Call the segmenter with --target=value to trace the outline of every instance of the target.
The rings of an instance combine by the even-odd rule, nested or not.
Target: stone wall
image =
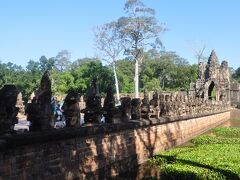
[[[239,120],[240,116],[240,109],[232,109],[231,114],[231,118],[233,119],[238,118]]]
[[[230,95],[231,99],[231,105],[236,106],[239,102],[240,104],[240,85],[237,83],[231,83]]]
[[[193,137],[206,131],[210,128],[214,127],[224,122],[230,118],[230,110],[225,112],[205,115],[204,117],[186,118],[182,118],[182,120],[175,120],[172,122],[163,122],[160,120],[154,122],[142,123],[131,122],[120,124],[111,124],[97,125],[89,127],[72,128],[68,128],[56,130],[37,132],[30,132],[22,134],[10,135],[5,135],[0,142],[0,179],[85,179],[89,178],[100,179],[118,174],[118,173],[126,171],[135,166],[146,161],[148,157],[160,151],[168,149],[185,142]]]

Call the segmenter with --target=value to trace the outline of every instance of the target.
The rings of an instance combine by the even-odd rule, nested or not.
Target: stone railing
[[[97,83],[97,79],[93,79],[92,83],[89,89],[86,97],[85,108],[80,109],[80,97],[78,93],[74,91],[70,91],[66,97],[62,108],[66,123],[66,127],[76,127],[80,126],[80,119],[84,119],[85,124],[98,124],[102,122],[109,123],[125,123],[131,120],[139,121],[139,123],[150,120],[151,121],[164,121],[164,119],[182,119],[185,117],[200,116],[211,113],[220,112],[226,110],[230,107],[230,103],[222,99],[221,101],[205,100],[202,98],[191,96],[184,92],[177,93],[164,93],[154,92],[150,98],[148,93],[144,91],[143,99],[137,98],[124,97],[120,98],[121,106],[115,106],[115,100],[112,86],[109,86],[104,100],[101,99]],[[54,116],[51,98],[52,97],[51,84],[49,77],[48,72],[45,72],[42,78],[38,94],[33,98],[31,103],[28,103],[26,108],[27,120],[30,121],[30,131],[38,131],[49,130],[54,127]],[[2,88],[0,92],[0,101],[1,105],[0,110],[0,134],[8,133],[13,131],[13,127],[16,122],[16,116],[19,109],[16,107],[17,97],[17,91],[15,85],[7,85]],[[84,117],[80,117],[82,113]]]
[[[206,131],[210,128],[214,127],[226,121],[230,118],[230,111],[220,113],[206,114],[202,117],[185,116],[181,119],[170,119],[160,118],[160,120],[148,120],[138,121],[130,120],[129,122],[116,124],[95,124],[91,126],[75,127],[60,129],[53,129],[34,132],[28,132],[20,134],[6,134],[1,136],[0,141],[0,179],[72,179],[76,178],[81,179],[105,179],[131,169],[135,169],[137,165],[143,163],[151,156],[161,151],[174,147],[187,141],[193,137]]]

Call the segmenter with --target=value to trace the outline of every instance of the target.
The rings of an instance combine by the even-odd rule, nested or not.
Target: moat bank
[[[145,162],[150,157],[156,153],[176,146],[181,144],[204,132],[225,122],[234,114],[229,111],[212,114],[206,114],[202,117],[190,117],[180,120],[174,119],[173,122],[162,122],[160,121],[140,123],[134,121],[124,124],[115,124],[97,125],[92,127],[68,128],[62,130],[58,130],[43,132],[33,132],[17,135],[9,135],[1,138],[0,149],[0,179],[12,179],[16,178],[25,179],[52,179],[56,178],[65,179],[70,179],[79,178],[81,179],[94,177],[96,179],[113,176],[125,171]]]
[[[149,176],[149,179],[160,179],[160,177],[165,178],[160,175],[161,170],[158,165],[154,165],[156,162],[156,164],[160,163],[160,160],[153,161],[151,160],[148,162],[144,163],[129,171],[119,175],[115,179],[141,179],[146,178],[146,180]],[[205,141],[209,143],[211,142],[209,141],[214,139],[216,135],[215,135],[213,130],[211,130],[206,132],[202,135],[196,137],[198,138],[194,138],[194,139],[193,143],[192,140],[180,145],[179,147],[184,149],[185,147],[186,151],[183,151],[182,152],[187,153],[187,148],[189,147],[191,148],[197,143],[204,143],[204,141]],[[235,115],[235,117],[221,124],[217,127],[218,129],[225,128],[239,128],[240,130],[240,115],[237,119]],[[224,143],[225,138],[221,140],[221,143],[225,144]],[[226,176],[231,175],[231,173],[227,173],[229,174],[225,174]],[[192,149],[189,149],[188,151],[192,153]],[[175,148],[170,150],[171,151],[175,151]],[[219,170],[219,172],[223,172],[224,175],[224,169],[223,171]],[[228,144],[232,141],[228,140]],[[229,135],[228,134],[224,135],[224,137]],[[204,150],[203,151],[203,153],[207,153]],[[208,136],[212,137],[213,138],[208,138]],[[180,150],[178,151],[180,152],[182,151]],[[214,141],[217,141],[217,137],[216,140]],[[225,130],[228,131],[228,129]],[[158,157],[157,155],[156,158]],[[175,179],[177,178],[176,176]]]

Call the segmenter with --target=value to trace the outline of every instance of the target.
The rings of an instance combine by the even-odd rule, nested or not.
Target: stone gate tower
[[[230,103],[230,75],[229,73],[228,62],[223,60],[220,66],[216,53],[213,49],[207,63],[201,62],[199,63],[198,78],[197,82],[195,83],[191,83],[190,92],[191,95],[199,97],[204,99],[205,100],[213,100],[217,102],[222,101]]]

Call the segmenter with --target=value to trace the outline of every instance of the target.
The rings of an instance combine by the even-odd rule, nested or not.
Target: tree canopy
[[[162,43],[160,39],[160,34],[164,29],[157,20],[155,16],[155,10],[151,8],[145,6],[141,0],[127,0],[124,6],[126,16],[121,17],[117,20],[116,25],[116,29],[118,33],[125,50],[125,55],[129,56],[135,63],[134,81],[135,89],[135,97],[139,97],[139,65],[141,64],[144,57],[144,52],[149,48],[157,48],[162,47]]]
[[[38,61],[30,60],[25,68],[16,65],[12,63],[0,63],[0,87],[6,84],[15,84],[19,90],[22,92],[24,100],[27,101],[32,92],[39,87],[41,77],[44,71],[45,70],[49,70],[52,83],[52,90],[55,95],[64,95],[71,89],[78,91],[81,95],[85,95],[93,77],[97,77],[99,85],[100,92],[104,95],[109,84],[114,84],[114,78],[112,68],[109,64],[103,64],[102,61],[96,58],[85,58],[79,59],[70,63],[68,68],[62,72],[54,67],[56,60],[55,58],[48,58],[41,56]],[[139,78],[140,80],[140,89],[142,92],[145,88],[149,91],[156,90],[188,90],[190,82],[197,80],[197,65],[190,65],[187,60],[179,56],[175,52],[157,51],[152,49],[144,53],[144,60],[140,67],[141,71]],[[119,89],[121,93],[134,93],[134,62],[127,58],[116,60],[116,66],[119,82]],[[235,79],[239,78],[238,69],[233,75]]]

